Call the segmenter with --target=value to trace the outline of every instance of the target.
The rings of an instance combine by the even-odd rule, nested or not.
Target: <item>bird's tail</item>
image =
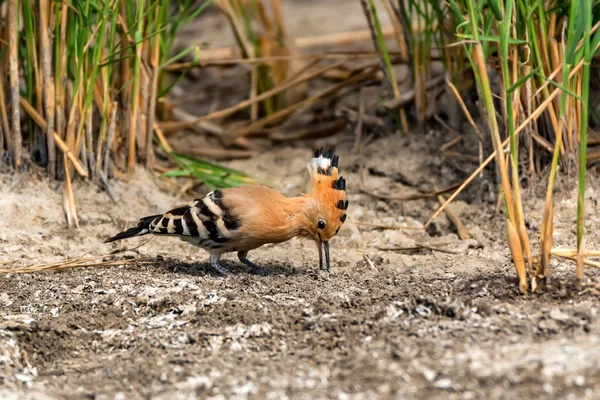
[[[162,215],[155,215],[142,218],[136,227],[129,228],[128,230],[121,232],[114,236],[104,241],[106,243],[138,236],[141,236],[146,234],[151,233],[150,226],[153,221],[158,217],[162,217]]]

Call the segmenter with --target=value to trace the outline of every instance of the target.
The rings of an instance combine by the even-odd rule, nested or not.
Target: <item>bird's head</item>
[[[330,150],[324,153],[321,149],[315,151],[311,162],[308,166],[311,177],[304,210],[304,236],[311,239],[315,240],[319,249],[320,263],[322,268],[322,248],[325,249],[326,266],[328,271],[330,266],[329,251],[329,240],[336,235],[346,219],[346,210],[349,202],[345,200],[345,179],[339,175],[338,165],[339,157]]]

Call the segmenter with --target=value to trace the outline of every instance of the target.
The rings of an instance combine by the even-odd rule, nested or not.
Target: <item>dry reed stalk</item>
[[[519,288],[522,293],[527,292],[529,285],[528,285],[526,269],[523,254],[523,250],[517,229],[514,224],[514,222],[507,218],[507,240],[509,249],[513,259],[519,280]]]
[[[468,230],[464,225],[457,214],[448,206],[445,210],[446,215],[456,228],[458,236],[462,240],[467,240],[471,238],[470,234]],[[444,196],[440,194],[437,197],[440,204],[444,204],[445,200]]]
[[[55,100],[56,108],[56,130],[59,137],[64,139],[66,134],[66,111],[67,107],[66,96],[66,84],[68,75],[66,69],[67,62],[66,41],[66,34],[68,11],[68,7],[66,3],[60,3],[60,23],[59,52],[58,71],[56,71],[55,89],[56,101]]]
[[[234,34],[238,42],[244,53],[245,57],[250,58],[254,58],[254,51],[252,46],[240,21],[240,17],[238,13],[234,11],[234,7],[232,7],[231,0],[215,0],[214,3],[216,5],[223,11],[226,16],[230,21],[232,29],[234,30]]]
[[[499,130],[496,116],[490,108],[486,106],[487,116],[487,123],[491,133],[492,141],[496,155],[496,162],[500,170],[502,182],[502,186],[506,200],[508,211],[508,219],[514,224],[514,216],[515,212],[512,189],[510,184],[507,166],[504,158],[502,152],[503,147],[500,138]],[[475,67],[478,72],[483,90],[489,90],[490,84],[486,68],[485,60],[482,47],[480,43],[475,43],[472,52],[472,57]]]
[[[128,58],[119,63],[122,88],[121,93],[121,101],[122,107],[118,107],[119,113],[119,119],[122,125],[127,128],[127,132],[121,132],[125,140],[125,148],[127,149],[125,163],[125,168],[127,171],[129,163],[132,158],[132,151],[135,157],[135,131],[132,131],[131,124],[135,124],[138,121],[132,122],[131,109],[132,105],[132,83],[131,60]],[[124,16],[126,13],[125,1],[122,1],[118,17],[118,21],[124,32],[130,32]],[[120,35],[120,48],[125,49],[133,47],[135,42],[133,38],[128,34]],[[115,168],[115,175],[117,168]]]
[[[523,212],[521,194],[519,183],[518,171],[513,168],[512,175],[512,186],[514,191],[515,205],[515,225],[520,242],[522,250],[525,254],[527,261],[528,272],[533,273],[533,262],[530,243],[527,233],[525,224],[525,220]],[[514,167],[515,161],[512,159],[510,165]],[[510,154],[508,156],[510,159]]]
[[[577,248],[551,248],[551,254],[555,256],[570,257],[577,257]],[[600,250],[583,250],[582,256],[587,257],[600,257]]]
[[[460,251],[451,250],[429,245],[428,244],[416,243],[416,246],[402,247],[377,247],[377,249],[383,251],[406,252],[416,252],[423,249],[450,254],[464,254]],[[447,244],[450,245],[452,244]]]
[[[152,138],[152,130],[150,134],[146,131],[148,119],[148,108],[150,101],[150,93],[152,81],[152,71],[149,71],[144,74],[140,73],[140,86],[139,93],[140,91],[139,105],[137,139],[136,143],[137,145],[137,150],[142,160],[147,158],[146,150],[147,146],[148,137]],[[146,70],[146,61],[147,59],[144,54],[147,47],[147,40],[141,44],[142,52],[140,60],[140,70]]]
[[[138,114],[140,103],[140,80],[142,57],[142,44],[132,41],[135,50],[134,55],[133,82],[131,92],[131,110],[129,116],[128,148],[127,175],[130,176],[133,174],[136,160],[136,141],[138,133]],[[137,31],[141,35],[144,24],[143,12],[145,1],[143,0],[138,2],[137,24],[138,22]]]
[[[533,134],[536,129],[536,121],[534,121],[526,126],[527,146],[528,144],[529,174],[530,178],[534,178],[535,174],[534,152],[533,143]],[[525,92],[524,94],[525,98],[522,102],[522,108],[524,106],[524,113],[520,113],[522,114],[530,115],[532,111],[532,83],[530,79],[525,82]],[[525,77],[531,72],[531,67],[526,63],[523,67],[523,73]],[[521,122],[525,118],[521,117]]]
[[[422,46],[422,40],[417,39],[414,48],[412,73],[413,77],[415,94],[415,105],[419,129],[420,127],[421,131],[424,127],[425,118],[427,103],[426,97],[425,82],[427,78],[427,67],[418,61],[421,60],[423,51]]]
[[[4,143],[10,152],[12,148],[12,141],[11,132],[9,128],[9,122],[8,118],[6,102],[4,92],[5,94],[5,88],[4,81],[5,75],[3,72],[4,68],[0,64],[0,116],[2,128],[2,134],[4,138]]]
[[[190,120],[179,122],[170,122],[160,123],[159,125],[164,133],[184,129],[193,125],[213,119],[224,118],[251,105],[272,97],[284,91],[297,85],[313,79],[323,74],[327,71],[338,67],[346,61],[345,59],[307,74],[304,76],[300,76],[296,79],[288,82],[284,82],[270,90],[262,93],[253,99],[246,100],[224,109],[199,117]]]
[[[75,204],[75,200],[72,185],[70,172],[68,166],[68,160],[65,154],[64,158],[65,172],[65,179],[63,189],[63,207],[66,215],[68,227],[70,228],[74,226],[79,227],[78,217]]]
[[[379,224],[372,223],[358,222],[350,220],[348,222],[357,226],[362,226],[369,227],[377,229],[398,230],[422,230],[425,228],[419,227],[420,228],[414,227],[403,227],[391,225]]]
[[[381,0],[392,24],[394,31],[394,35],[396,39],[398,46],[400,54],[407,59],[411,56],[410,55],[407,44],[408,36],[405,27],[401,18],[400,17],[399,12],[392,3],[392,0]]]
[[[103,149],[103,176],[108,177],[109,160],[111,149],[115,134],[118,105],[118,101],[114,101],[109,107],[110,111],[110,117],[108,131],[106,139],[106,144]]]
[[[253,123],[258,119],[259,103],[256,99],[258,95],[258,78],[259,74],[258,70],[258,66],[251,66],[251,84],[249,100],[251,102],[250,107],[250,119]]]
[[[83,150],[82,154],[86,154],[89,169],[91,177],[95,178],[96,169],[95,164],[94,152],[93,145],[93,109],[89,108],[87,115],[87,120],[85,126],[85,143],[83,146]]]
[[[19,274],[39,272],[63,270],[68,269],[84,267],[102,267],[119,266],[144,263],[153,259],[148,257],[132,258],[127,258],[120,260],[102,260],[108,257],[111,257],[115,254],[122,253],[131,249],[122,249],[119,252],[103,256],[86,258],[85,255],[80,257],[62,262],[47,263],[15,268],[10,268],[0,269],[0,274]],[[0,262],[0,265],[8,263],[8,262]],[[148,242],[147,241],[136,247],[136,248]],[[12,260],[10,262],[14,262],[18,260]]]
[[[345,81],[335,85],[313,96],[279,111],[238,130],[230,133],[228,138],[224,141],[229,144],[230,144],[236,139],[247,135],[258,129],[270,124],[274,123],[286,117],[295,111],[301,108],[310,106],[323,97],[333,95],[342,89],[350,85],[361,81],[368,78],[376,72],[376,69],[372,68],[367,68],[366,70],[356,75]]]
[[[481,133],[478,127],[475,123],[462,98],[457,89],[450,79],[446,75],[446,83],[454,95],[457,101],[469,123],[473,127],[474,131],[478,137],[478,143],[479,155],[480,163],[483,162],[483,138]]]
[[[80,152],[76,153],[76,157],[81,160],[81,162],[86,171],[87,172],[93,176],[93,171],[89,171],[89,167],[88,156],[86,149],[87,145],[87,140],[85,136],[83,136],[82,142],[82,146],[79,151]]]
[[[280,0],[271,0],[271,5],[277,30],[277,35],[281,37],[285,37],[285,27],[281,5]]]
[[[541,136],[534,130],[533,130],[529,133],[531,134],[531,138],[541,147],[550,153],[554,152],[553,151],[553,147],[551,143]]]
[[[592,266],[593,267],[600,268],[600,262],[592,261],[593,260],[582,259],[581,261],[582,265]],[[571,260],[571,261],[578,262],[578,258],[577,257],[573,257],[567,256],[557,255],[557,257],[559,257]]]
[[[459,134],[455,131],[443,121],[440,117],[435,114],[434,117],[438,123],[439,123],[443,126],[450,132],[459,135],[452,139],[448,142],[443,145],[440,149],[443,152],[447,151],[458,143],[463,140],[463,136]]]
[[[56,152],[54,140],[55,122],[55,96],[54,83],[52,75],[52,55],[49,37],[49,29],[50,7],[48,0],[40,0],[39,4],[40,20],[40,41],[42,62],[41,64],[42,68],[45,118],[47,122],[46,140],[48,155],[48,164],[47,169],[51,179],[55,178],[56,168]]]
[[[66,123],[65,142],[71,151],[75,150],[76,135],[75,131],[77,126],[78,118],[78,109],[80,94],[80,90],[73,87],[72,82],[68,81],[67,91],[69,95],[68,116]],[[83,68],[83,63],[81,63],[80,68],[84,69]],[[78,73],[83,74],[83,69]],[[64,168],[67,168],[66,164]]]
[[[11,156],[13,157],[15,168],[20,169],[22,165],[22,141],[20,120],[19,97],[19,90],[20,86],[19,81],[18,46],[19,35],[18,31],[19,13],[19,1],[15,0],[8,0],[8,16],[9,58],[11,109],[12,137],[13,135]]]
[[[155,123],[153,127],[154,132],[156,135],[159,141],[167,153],[171,153],[174,152],[164,135],[161,129],[158,124]]]
[[[156,101],[158,90],[158,80],[160,72],[159,68],[160,56],[160,46],[159,35],[157,35],[153,38],[152,49],[152,54],[150,60],[150,67],[152,79],[150,94],[150,102],[148,108],[148,115],[146,131],[147,131],[146,144],[146,167],[150,167],[154,161],[154,154],[152,145],[153,141],[153,134],[155,125]],[[159,7],[156,5],[156,11],[155,20],[158,20]]]

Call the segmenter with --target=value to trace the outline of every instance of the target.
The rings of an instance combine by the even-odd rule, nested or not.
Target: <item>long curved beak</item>
[[[325,250],[325,254],[326,268],[327,272],[330,272],[330,260],[329,247],[329,243],[327,242],[323,242],[320,238],[317,242],[317,244],[319,252],[319,262],[320,270],[323,270],[323,246]]]

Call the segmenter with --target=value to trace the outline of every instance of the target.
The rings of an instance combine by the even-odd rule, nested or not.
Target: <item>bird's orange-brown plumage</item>
[[[216,190],[186,205],[178,207],[164,214],[142,218],[137,226],[108,239],[107,242],[148,234],[175,235],[210,252],[212,265],[223,273],[227,273],[218,263],[220,255],[225,252],[237,251],[241,261],[255,267],[246,257],[249,251],[269,243],[280,243],[295,237],[313,239],[318,244],[321,267],[323,263],[321,249],[325,248],[327,267],[329,271],[329,240],[336,235],[346,218],[345,181],[339,174],[337,165],[339,159],[331,150],[325,153],[320,150],[315,152],[312,162],[307,166],[311,177],[307,193],[294,198],[288,198],[268,187],[257,185]]]

